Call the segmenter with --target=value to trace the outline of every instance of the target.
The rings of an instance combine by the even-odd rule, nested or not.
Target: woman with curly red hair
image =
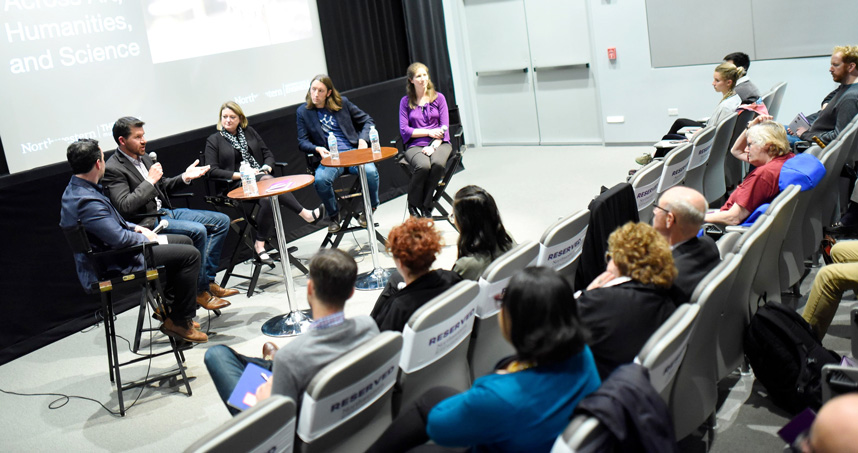
[[[402,277],[402,282],[395,285],[389,284],[379,297],[370,315],[376,322],[380,330],[402,331],[410,316],[422,305],[451,287],[462,279],[456,272],[441,269],[429,270],[442,247],[440,235],[431,219],[411,217],[402,224],[392,229],[387,239],[387,249],[393,256],[396,267]]]
[[[671,288],[677,273],[670,248],[664,237],[648,224],[629,222],[611,233],[608,240],[607,270],[596,278],[577,299],[578,311],[581,321],[592,333],[588,343],[594,355],[600,376],[604,379],[618,366],[631,362],[651,335],[676,309]]]

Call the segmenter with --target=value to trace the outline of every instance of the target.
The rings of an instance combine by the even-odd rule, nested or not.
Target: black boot
[[[422,216],[420,211],[416,206],[409,204],[408,205],[408,212],[411,217],[413,217],[418,218]]]

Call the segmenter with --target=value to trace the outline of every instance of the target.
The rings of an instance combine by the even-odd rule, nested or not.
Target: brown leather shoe
[[[174,338],[195,343],[204,343],[208,341],[208,336],[204,333],[199,331],[192,327],[192,320],[187,320],[181,323],[177,323],[168,318],[162,325],[160,328],[161,332]]]
[[[211,282],[209,286],[209,292],[213,295],[217,297],[222,298],[228,297],[239,294],[238,290],[233,288],[227,289],[220,287],[216,282]]]
[[[205,291],[198,294],[196,298],[196,302],[203,308],[207,310],[216,310],[224,308],[229,306],[232,304],[230,302],[213,295],[209,291]]]
[[[268,360],[273,360],[275,354],[279,348],[278,346],[271,342],[266,342],[263,346],[262,350],[263,352],[263,359]]]
[[[156,308],[153,314],[154,318],[159,321],[164,322],[165,318],[163,314],[159,308]],[[194,320],[190,319],[192,324],[195,329],[199,329],[200,328],[200,324]]]

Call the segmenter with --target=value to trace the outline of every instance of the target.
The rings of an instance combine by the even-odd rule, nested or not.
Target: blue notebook
[[[243,411],[255,405],[257,401],[255,393],[258,387],[271,378],[272,372],[253,363],[249,363],[245,369],[241,377],[233,391],[227,403],[232,407]]]

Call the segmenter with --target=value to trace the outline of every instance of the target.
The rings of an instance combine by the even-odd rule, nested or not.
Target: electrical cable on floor
[[[120,412],[114,412],[99,401],[93,398],[76,395],[70,395],[59,393],[25,393],[10,391],[0,388],[0,392],[10,395],[19,396],[54,396],[59,398],[48,403],[48,408],[52,410],[59,409],[63,407],[73,399],[78,399],[86,401],[90,401],[98,404],[111,415],[115,417],[121,417]],[[150,308],[147,303],[147,316],[149,319],[149,352],[150,356],[148,362],[146,375],[143,381],[148,381],[150,376],[152,360],[152,350],[153,340]],[[126,412],[137,403],[146,385],[141,385],[138,394],[132,403],[124,409]],[[97,328],[103,317],[99,315],[100,310],[97,310],[95,315],[98,320],[93,327],[86,329],[80,332],[87,332]],[[144,356],[131,350],[131,345],[130,341],[119,335],[115,335],[128,343],[129,351],[133,354]],[[120,388],[116,391],[122,391]]]

